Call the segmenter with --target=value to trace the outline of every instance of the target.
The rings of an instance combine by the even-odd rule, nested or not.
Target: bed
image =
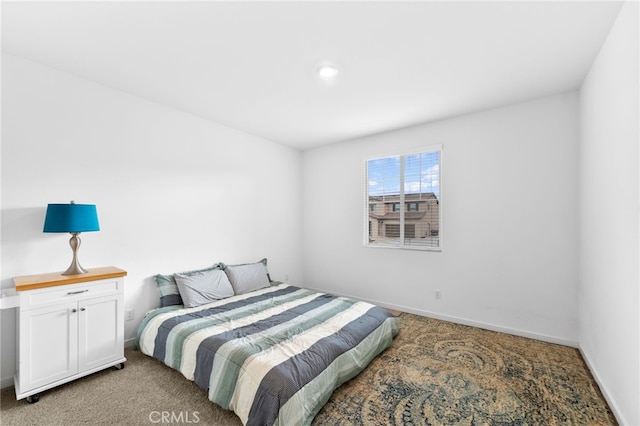
[[[368,303],[309,290],[286,284],[269,281],[267,286],[236,291],[230,296],[189,307],[177,304],[161,307],[148,313],[139,328],[137,346],[144,353],[179,371],[207,392],[210,400],[225,409],[234,410],[244,425],[309,425],[337,387],[357,375],[381,352],[390,345],[399,328],[399,319],[383,309]]]

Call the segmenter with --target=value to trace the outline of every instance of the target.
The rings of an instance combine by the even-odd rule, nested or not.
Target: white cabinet
[[[112,267],[90,270],[87,274],[68,276],[49,274],[13,278],[19,299],[18,318],[17,371],[14,381],[17,400],[27,397],[30,402],[37,401],[40,392],[111,366],[117,365],[124,366],[124,279],[126,272]]]

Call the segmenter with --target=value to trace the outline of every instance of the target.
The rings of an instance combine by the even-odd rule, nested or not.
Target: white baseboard
[[[391,304],[384,302],[370,299],[362,298],[351,295],[334,292],[330,292],[337,295],[365,301],[381,307],[400,311],[441,320],[455,323],[513,335],[532,339],[571,347],[578,348],[578,343],[577,341],[541,334],[531,332],[473,320],[466,318],[451,316],[423,310],[416,309],[400,305]],[[306,287],[312,290],[320,292],[326,292],[326,290],[322,290]]]
[[[601,392],[619,425],[625,425],[630,424],[621,416],[620,411],[617,406],[614,400],[610,395],[600,378],[596,369],[595,369],[593,364],[587,355],[580,346],[578,348],[581,355],[598,386]]]
[[[481,322],[465,318],[446,315],[428,311],[418,310],[406,307],[404,308],[399,307],[398,310],[442,320],[479,328],[532,339],[541,341],[551,343],[577,348],[578,344],[576,341],[527,331],[518,329],[511,328],[489,323]]]
[[[3,389],[14,385],[14,380],[13,375],[12,377],[4,378],[0,379],[0,388],[2,388]]]

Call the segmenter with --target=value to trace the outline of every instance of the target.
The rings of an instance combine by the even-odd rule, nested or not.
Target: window
[[[441,246],[441,181],[440,177],[441,151],[440,147],[434,147],[421,152],[373,159],[366,161],[365,167],[366,179],[366,191],[365,244],[374,247],[394,247],[412,249],[439,250]]]

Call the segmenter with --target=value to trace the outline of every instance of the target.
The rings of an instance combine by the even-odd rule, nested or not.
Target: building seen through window
[[[407,155],[388,157],[370,160],[366,164],[367,186],[367,227],[366,244],[372,246],[385,246],[390,247],[436,249],[440,247],[441,232],[440,225],[440,149]]]

